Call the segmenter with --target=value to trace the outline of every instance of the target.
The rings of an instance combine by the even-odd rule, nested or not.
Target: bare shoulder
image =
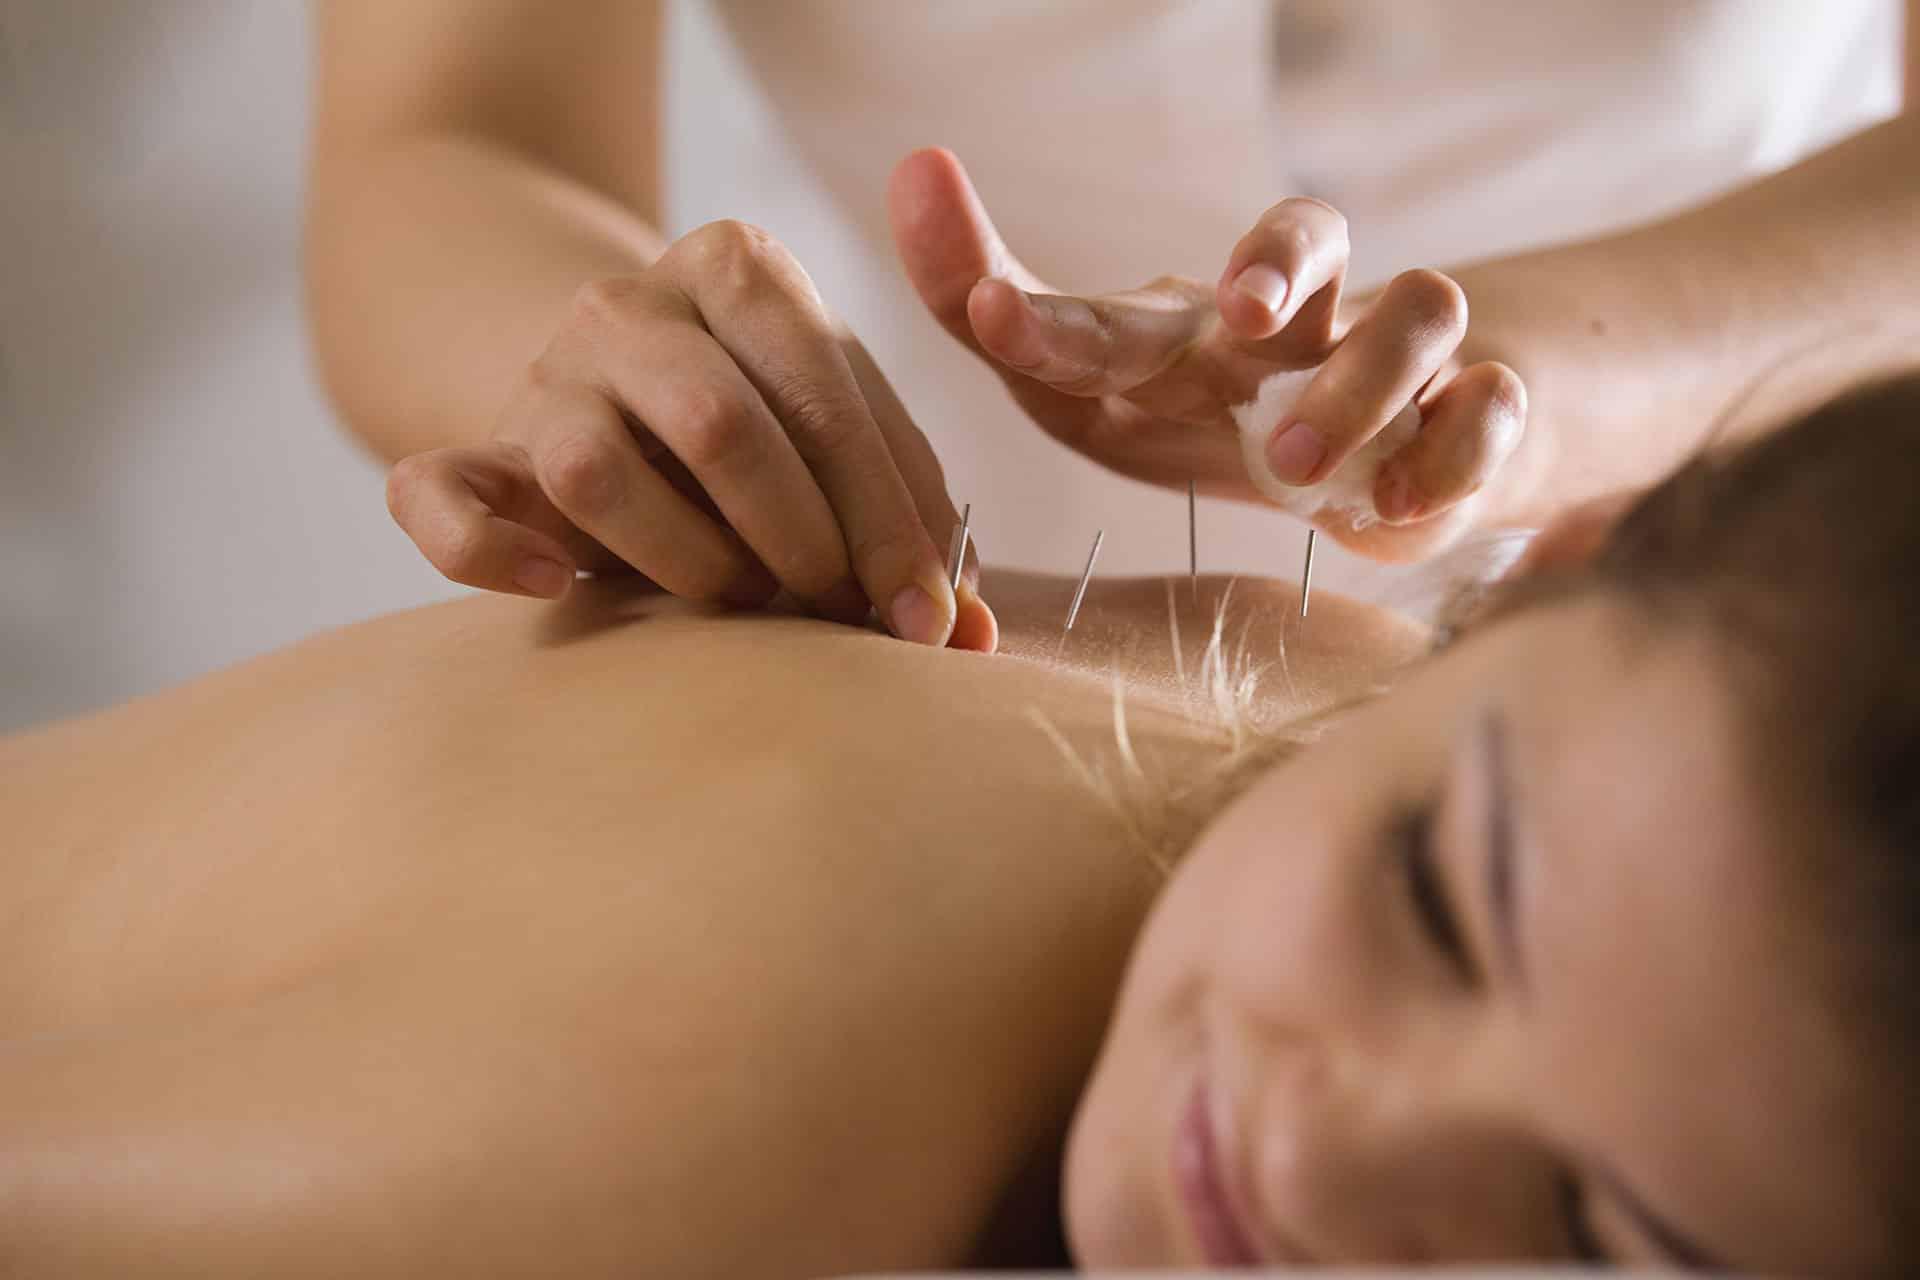
[[[1078,580],[1065,576],[988,569],[981,589],[1001,622],[1003,653],[1120,674],[1135,686],[1189,686],[1213,654],[1232,671],[1259,674],[1270,696],[1289,700],[1299,711],[1367,692],[1428,651],[1431,637],[1427,626],[1396,612],[1326,592],[1315,592],[1308,615],[1301,617],[1299,587],[1293,582],[1246,576],[1204,575],[1194,584],[1183,576],[1098,577],[1090,583],[1071,634],[1064,625]]]

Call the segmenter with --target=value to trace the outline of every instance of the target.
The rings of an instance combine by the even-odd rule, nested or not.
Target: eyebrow
[[[1483,719],[1479,736],[1484,775],[1487,780],[1487,854],[1485,866],[1486,891],[1501,964],[1524,993],[1529,985],[1520,938],[1514,892],[1515,834],[1511,781],[1508,769],[1505,720],[1497,709],[1490,709]]]

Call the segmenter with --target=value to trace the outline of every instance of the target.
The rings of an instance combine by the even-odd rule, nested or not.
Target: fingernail
[[[1304,423],[1296,422],[1280,430],[1270,441],[1266,451],[1269,466],[1277,478],[1287,484],[1306,485],[1327,456],[1327,445],[1317,433]]]
[[[1257,263],[1244,268],[1234,279],[1232,288],[1255,300],[1272,313],[1279,314],[1288,294],[1289,284],[1286,277],[1269,265]]]
[[[984,631],[977,625],[967,638],[970,644],[980,648],[982,652],[991,653],[997,650],[999,631],[997,619],[989,605],[979,596],[971,579],[963,579],[957,598],[957,607],[955,629],[957,635],[959,629],[958,610],[970,603],[976,607],[984,620]]]
[[[1424,504],[1403,468],[1390,464],[1382,472],[1376,484],[1375,506],[1380,518],[1386,522],[1396,524],[1409,522],[1422,516]]]
[[[897,592],[889,607],[889,625],[896,636],[911,642],[935,646],[944,645],[952,626],[952,616],[925,587],[910,583]]]
[[[557,598],[565,593],[574,579],[574,571],[555,561],[542,557],[529,557],[521,562],[513,580],[516,586],[530,594],[544,598]]]

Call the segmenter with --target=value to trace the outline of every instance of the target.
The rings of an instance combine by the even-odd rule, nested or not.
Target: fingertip
[[[890,213],[900,224],[909,226],[917,223],[924,214],[928,186],[938,178],[938,168],[944,155],[951,156],[939,148],[921,148],[910,152],[895,166],[888,180],[887,197]]]
[[[887,209],[896,246],[915,286],[944,319],[960,300],[959,291],[981,276],[993,273],[1000,252],[997,236],[958,158],[944,148],[932,147],[910,152],[894,169],[887,186]]]
[[[1376,499],[1382,518],[1392,523],[1409,523],[1447,511],[1480,493],[1503,472],[1524,434],[1524,387],[1507,367],[1490,363],[1473,366],[1450,381],[1422,411],[1422,431],[1383,467],[1376,486]]]
[[[1429,505],[1412,478],[1408,468],[1396,458],[1383,465],[1376,478],[1374,496],[1375,509],[1380,519],[1391,525],[1401,525],[1419,520],[1430,512]]]
[[[997,619],[990,607],[975,592],[972,582],[964,579],[957,597],[957,614],[955,626],[949,641],[949,647],[989,654],[997,652],[998,636]]]
[[[896,183],[922,177],[951,177],[964,174],[964,169],[955,153],[945,146],[929,145],[915,148],[906,153],[895,167],[892,179]]]

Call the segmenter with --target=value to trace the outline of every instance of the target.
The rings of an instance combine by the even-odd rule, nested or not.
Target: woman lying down
[[[1580,1258],[1829,1274],[1901,1273],[1920,1263],[1914,1187],[1920,703],[1911,624],[1920,607],[1920,378],[1843,399],[1737,457],[1697,464],[1638,503],[1591,562],[1507,589],[1435,657],[1407,623],[1327,598],[1299,625],[1291,585],[1100,581],[1061,649],[1068,579],[994,578],[1003,654],[934,650],[802,617],[726,615],[595,585],[559,606],[475,598],[344,629],[164,695],[0,743],[0,799],[9,818],[0,1071],[0,1259],[33,1273],[809,1275],[1048,1259],[1059,1226],[1082,1266]],[[1241,638],[1266,669],[1251,689],[1229,669]]]

